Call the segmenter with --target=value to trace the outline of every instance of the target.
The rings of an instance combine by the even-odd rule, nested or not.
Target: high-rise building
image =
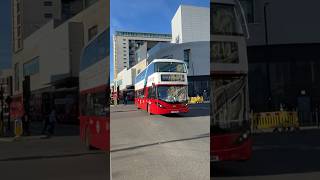
[[[116,78],[118,73],[122,70],[126,68],[131,68],[141,60],[141,53],[136,53],[139,52],[144,51],[141,47],[147,48],[145,52],[150,49],[159,42],[170,42],[172,38],[171,39],[171,34],[144,33],[132,32],[123,32],[117,31],[113,37],[113,45],[114,73],[114,78]]]
[[[13,53],[20,51],[23,47],[23,40],[29,36],[34,32],[53,19],[54,19],[59,21],[55,21],[60,24],[72,17],[78,13],[87,6],[91,4],[86,0],[12,0],[12,31],[13,45],[12,49]]]

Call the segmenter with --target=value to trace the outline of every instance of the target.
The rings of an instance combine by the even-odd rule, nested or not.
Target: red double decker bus
[[[189,108],[187,102],[188,92],[187,69],[186,63],[180,60],[168,59],[154,59],[142,72],[138,74],[135,80],[135,105],[138,107],[136,108],[146,110],[150,114],[162,114],[181,113],[185,113],[189,111]]]
[[[248,65],[246,47],[246,38],[248,38],[248,33],[245,18],[239,0],[211,0],[211,24],[210,28],[211,40],[211,59],[210,63],[211,67],[211,76],[212,80],[211,87],[211,155],[211,161],[215,162],[220,161],[230,161],[247,160],[251,157],[252,151],[252,139],[250,135],[249,103],[248,92]]]
[[[109,73],[107,73],[107,69],[109,69],[109,28],[98,35],[86,45],[83,50],[80,65],[79,83],[80,95],[80,138],[85,143],[88,148],[96,148],[108,151],[110,150],[110,125],[109,106],[110,98],[108,97],[110,89],[109,86]]]

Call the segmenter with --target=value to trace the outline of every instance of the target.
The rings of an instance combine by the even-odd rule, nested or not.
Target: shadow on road
[[[121,112],[119,113],[126,112],[131,112],[138,111],[138,109],[134,110],[123,110],[111,111],[111,113],[118,113]]]
[[[74,157],[90,155],[103,154],[106,152],[98,151],[94,151],[96,152],[79,153],[70,154],[54,155],[35,156],[20,157],[16,157],[0,159],[0,162],[11,161],[23,161],[27,160],[44,159],[48,159],[59,158]]]
[[[161,141],[147,144],[134,146],[130,147],[123,148],[111,150],[111,153],[116,152],[131,150],[147,147],[158,145],[170,143],[186,141],[192,140],[205,138],[209,137],[209,133],[205,133],[207,134],[201,134],[190,138],[176,139],[164,141]]]
[[[74,125],[67,124],[63,124],[57,123],[55,126],[55,128],[53,136],[79,136],[79,125],[73,124]],[[44,128],[43,122],[39,122],[35,121],[30,124],[30,132],[32,136],[41,135],[43,135],[42,130],[43,132],[43,126]]]
[[[168,117],[182,118],[191,117],[196,117],[209,116],[210,114],[209,104],[190,104],[189,107],[189,111],[188,113],[172,114],[163,115],[163,116]]]
[[[320,168],[319,164],[320,160],[320,142],[315,138],[320,136],[320,130],[315,131],[303,131],[298,133],[286,134],[261,134],[254,137],[253,157],[249,161],[243,162],[224,162],[216,164],[211,163],[211,176],[216,177],[258,176],[271,175],[288,174],[297,173],[320,172]]]

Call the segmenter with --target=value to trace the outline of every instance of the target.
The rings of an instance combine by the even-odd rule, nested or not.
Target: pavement
[[[17,140],[12,140],[12,137],[2,138],[0,140],[0,179],[17,180],[21,179],[40,180],[83,180],[87,179],[94,180],[104,180],[109,179],[110,170],[110,155],[98,150],[88,151],[79,139],[79,129],[78,125],[70,125],[58,124],[56,127],[56,134],[50,138],[44,138],[45,136],[41,135],[42,126],[42,122],[33,122],[31,126],[31,136],[23,136]]]
[[[209,104],[198,104],[191,105],[189,113],[177,115],[169,115],[165,116],[157,115],[148,115],[144,110],[138,110],[132,105],[119,105],[111,107],[111,157],[112,175],[114,180],[122,180],[126,179],[135,180],[161,180],[165,179],[172,180],[180,179],[187,180],[202,180],[209,179],[210,170],[209,155],[209,148],[210,144],[209,135],[210,128],[209,108]]]
[[[299,132],[283,133],[273,133],[255,134],[253,138],[254,143],[253,148],[253,155],[250,160],[243,162],[223,162],[215,164],[212,164],[211,168],[212,174],[214,180],[271,180],[269,179],[278,180],[298,180],[302,179],[307,180],[315,180],[320,179],[320,168],[319,164],[320,160],[320,142],[317,137],[320,137],[320,129],[306,127],[308,128],[302,128]]]

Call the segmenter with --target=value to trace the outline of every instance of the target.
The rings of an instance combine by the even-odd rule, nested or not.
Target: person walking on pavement
[[[204,90],[203,95],[204,101],[207,101],[207,96],[208,98],[207,92],[208,91]]]
[[[29,125],[30,127],[30,121],[29,117],[27,113],[24,113],[23,117],[22,115],[23,130],[23,134],[27,136],[31,135],[30,134]]]
[[[125,91],[123,93],[123,103],[124,105],[127,104],[127,95]]]
[[[46,134],[48,128],[49,122],[49,117],[46,115],[44,115],[41,117],[45,119],[43,119],[44,125],[42,130],[42,134]]]
[[[55,124],[57,120],[56,119],[56,114],[55,109],[52,109],[52,110],[49,116],[49,135],[48,135],[49,137],[53,135],[54,134]]]

